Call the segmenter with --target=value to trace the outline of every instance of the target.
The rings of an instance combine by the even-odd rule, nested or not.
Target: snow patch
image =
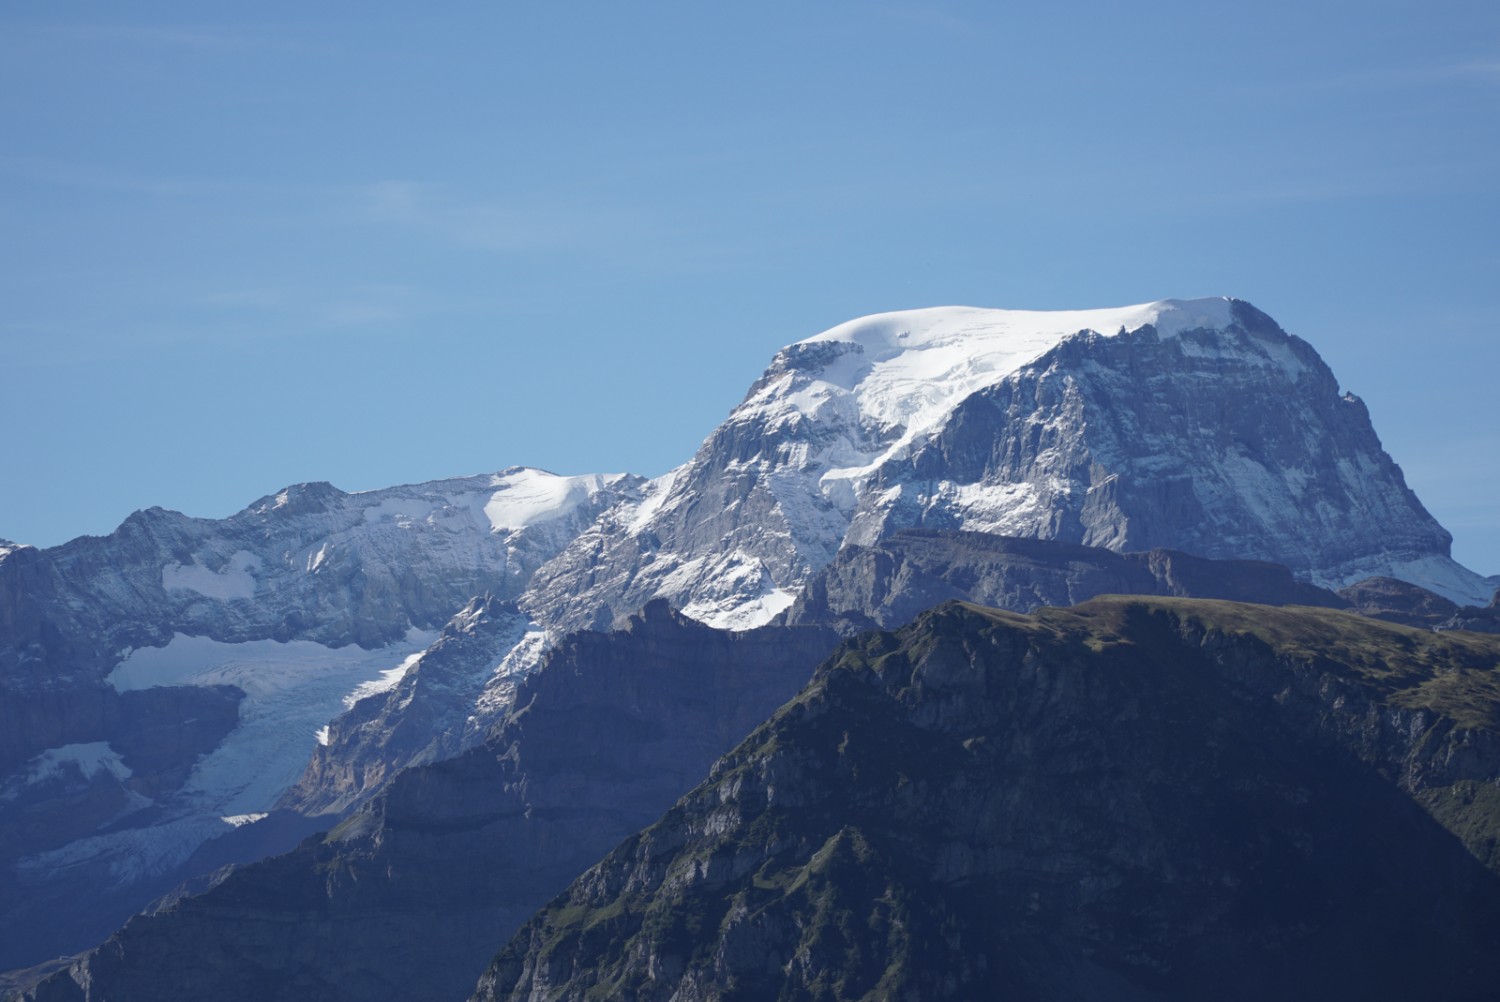
[[[222,570],[215,572],[199,563],[196,556],[191,564],[166,564],[162,570],[162,586],[168,590],[187,590],[222,601],[253,598],[258,583],[253,573],[261,568],[261,559],[250,551],[240,550],[233,554]]]
[[[730,603],[705,601],[694,602],[682,610],[683,615],[717,629],[744,631],[764,625],[793,604],[798,593],[796,589],[782,588],[773,588],[751,597],[739,598]]]
[[[257,813],[251,813],[221,817],[220,820],[236,828],[259,821],[268,816],[268,812],[261,812]]]
[[[121,782],[132,777],[132,771],[107,741],[71,744],[46,750],[26,763],[24,783],[37,784],[56,778],[66,778],[67,773],[74,770],[86,780],[105,772]]]
[[[316,553],[309,556],[306,569],[308,573],[315,573],[320,569],[327,557],[331,544],[325,541],[319,548]]]
[[[81,866],[102,867],[106,887],[113,888],[169,872],[187,860],[198,847],[208,840],[231,830],[232,826],[219,816],[196,815],[164,821],[145,827],[127,828],[75,840],[57,849],[19,860],[15,867],[15,874],[22,887],[36,886],[45,887],[60,871]]]
[[[377,678],[360,683],[353,691],[343,697],[344,709],[351,709],[359,700],[394,689],[409,669],[420,661],[426,652],[425,649],[407,656],[398,666],[382,670]],[[324,727],[321,744],[327,745],[327,733]]]
[[[797,589],[778,587],[761,560],[740,549],[716,559],[698,558],[675,570],[658,593],[670,596],[666,584],[676,579],[680,593],[696,597],[681,609],[683,615],[718,629],[744,630],[763,625],[793,603]],[[696,577],[691,588],[681,587],[689,575]]]
[[[399,525],[409,525],[413,523],[429,520],[440,505],[436,499],[425,497],[401,496],[387,496],[377,503],[366,507],[363,514],[364,521],[368,524],[384,521],[392,521]]]
[[[944,307],[880,314],[850,321],[798,343],[804,345],[834,342],[855,345],[860,351],[839,356],[816,374],[816,380],[787,395],[775,392],[786,387],[773,383],[742,406],[774,404],[805,412],[843,392],[854,394],[859,413],[879,425],[917,431],[929,428],[975,391],[998,381],[1082,330],[1110,337],[1151,324],[1163,338],[1197,328],[1224,329],[1233,322],[1232,301],[1225,298],[1186,300],[1168,300],[1120,308],[1078,311],[1028,311]]]
[[[662,508],[678,480],[688,470],[688,463],[648,482],[643,493],[643,500],[638,504],[626,525],[626,531],[632,535],[637,535],[646,528],[654,517]]]
[[[466,723],[466,732],[477,732],[508,710],[513,703],[517,684],[539,666],[549,645],[548,635],[538,623],[529,622],[520,638],[495,667],[475,703],[475,713]]]
[[[530,468],[523,468],[497,475],[493,481],[494,491],[483,504],[483,511],[494,532],[514,531],[536,523],[558,519],[569,514],[588,501],[597,493],[622,479],[625,474],[562,476]]]
[[[951,491],[953,505],[960,514],[960,528],[965,531],[1011,536],[1039,535],[1039,523],[1044,523],[1050,514],[1035,486],[1029,482],[954,485],[944,481],[943,486]]]

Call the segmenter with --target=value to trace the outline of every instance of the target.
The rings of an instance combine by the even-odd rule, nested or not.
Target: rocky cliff
[[[1485,636],[1423,632],[1336,612],[1193,601],[1108,599],[1026,617],[949,604],[897,634],[864,635],[827,663],[806,690],[715,766],[709,778],[651,827],[627,840],[534,918],[495,959],[475,999],[910,999],[1491,998],[1500,969],[1500,645]]]
[[[786,622],[832,624],[847,634],[873,628],[888,629],[905,625],[923,611],[948,600],[962,600],[1025,613],[1044,606],[1068,606],[1102,594],[1150,595],[1211,598],[1266,604],[1348,607],[1348,598],[1296,580],[1285,566],[1253,561],[1211,560],[1172,550],[1120,554],[1105,549],[1057,541],[930,529],[899,529],[868,545],[847,544],[827,566],[814,575],[782,618]],[[1425,595],[1438,609],[1445,600],[1408,584],[1409,593]]]

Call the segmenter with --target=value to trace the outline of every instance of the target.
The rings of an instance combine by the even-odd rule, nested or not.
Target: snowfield
[[[181,795],[184,809],[212,818],[266,812],[303,771],[319,730],[358,697],[392,687],[406,667],[436,638],[437,633],[412,629],[402,643],[369,652],[353,645],[333,649],[310,641],[278,642],[269,640],[229,643],[178,634],[165,647],[134,649],[110,674],[108,681],[120,692],[160,685],[235,685],[245,692],[238,726],[217,749],[199,761]]]

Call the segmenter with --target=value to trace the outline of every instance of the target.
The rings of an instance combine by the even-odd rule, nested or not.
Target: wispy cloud
[[[659,236],[658,227],[641,211],[533,196],[511,199],[460,194],[442,185],[404,180],[385,180],[358,188],[356,217],[368,222],[410,228],[456,244],[490,251],[519,252],[570,250],[603,250]]]
[[[165,288],[145,306],[125,308],[102,307],[41,322],[6,321],[0,328],[0,364],[21,371],[43,368],[69,369],[78,365],[117,361],[133,365],[153,353],[218,352],[234,346],[323,338],[379,339],[406,335],[419,324],[455,310],[454,303],[415,286],[401,283],[347,283],[325,287],[281,285],[212,288],[202,292]]]
[[[217,289],[198,295],[191,301],[194,308],[215,317],[232,329],[255,330],[262,336],[350,331],[408,324],[438,311],[438,305],[418,287],[402,283],[363,283],[330,290],[263,286]]]

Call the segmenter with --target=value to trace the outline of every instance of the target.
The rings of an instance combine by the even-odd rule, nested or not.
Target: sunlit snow
[[[346,708],[346,699],[366,687],[393,685],[392,675],[436,638],[436,633],[412,630],[403,642],[370,652],[353,645],[334,649],[309,641],[280,642],[265,640],[234,644],[178,634],[166,647],[135,649],[107,678],[120,692],[160,685],[235,685],[245,691],[238,726],[217,749],[198,762],[182,794],[198,811],[218,817],[266,811],[297,778],[308,760],[316,730]]]
[[[840,492],[834,481],[859,479],[930,431],[964,399],[1030,363],[1068,337],[1088,330],[1107,337],[1152,324],[1163,338],[1200,328],[1224,328],[1232,322],[1232,303],[1226,298],[1170,300],[1119,308],[1078,311],[1030,311],[943,307],[879,314],[850,321],[807,339],[799,344],[846,343],[861,349],[838,357],[811,376],[793,371],[761,388],[737,409],[731,420],[756,418],[773,422],[796,415],[817,419],[852,419],[892,431],[876,452],[828,457],[841,467],[827,471],[822,477],[824,493]],[[1299,365],[1287,352],[1289,364]]]
[[[195,561],[186,565],[174,563],[165,565],[162,571],[162,585],[167,590],[190,590],[205,596],[224,600],[253,598],[258,584],[253,573],[261,567],[260,559],[249,551],[241,550],[234,553],[223,569],[215,572]]]
[[[24,775],[26,784],[41,783],[75,770],[86,780],[101,772],[105,772],[122,781],[131,777],[132,771],[107,741],[71,744],[46,750],[26,763]]]
[[[426,650],[416,652],[406,657],[399,665],[380,671],[378,678],[360,683],[355,689],[343,697],[344,709],[350,709],[359,701],[370,696],[388,691],[397,685],[408,669],[420,661]],[[326,744],[326,727],[323,731],[323,738],[319,743]]]
[[[103,832],[21,861],[16,871],[23,880],[38,879],[61,868],[84,864],[105,866],[113,881],[121,883],[168,871],[183,862],[206,840],[264,817],[282,793],[300,776],[312,750],[315,732],[346,707],[345,700],[365,686],[383,685],[435,639],[436,633],[412,630],[401,643],[370,652],[354,646],[333,649],[308,641],[226,643],[178,634],[165,647],[134,649],[107,679],[120,692],[162,685],[235,685],[245,691],[238,726],[214,751],[198,761],[184,787],[157,807],[149,825]],[[37,778],[73,763],[88,775],[103,769],[122,780],[131,772],[106,743],[53,748],[28,764]],[[120,817],[154,804],[128,790],[129,809]]]
[[[599,491],[619,481],[624,474],[603,475],[561,476],[534,469],[525,468],[496,476],[493,485],[496,489],[484,504],[483,511],[495,531],[519,529],[532,524],[565,516],[586,502]]]

